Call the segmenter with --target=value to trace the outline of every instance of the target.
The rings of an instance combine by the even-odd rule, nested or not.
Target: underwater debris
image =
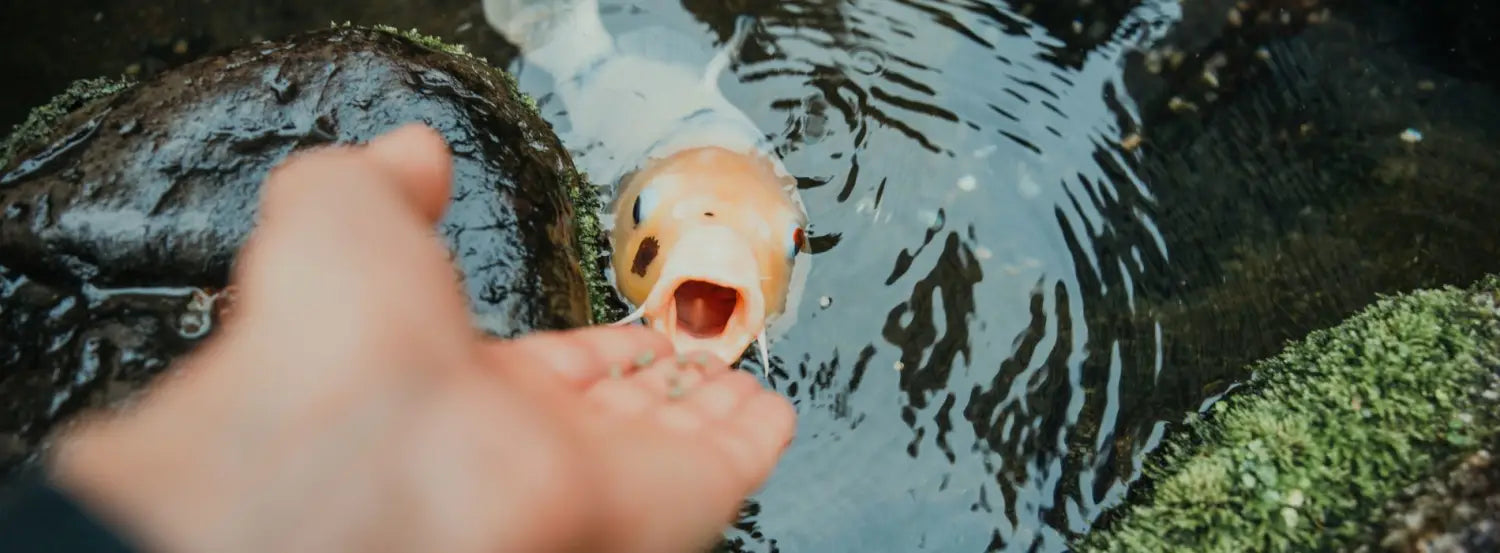
[[[1166,116],[1207,116],[1210,106],[1226,100],[1244,86],[1261,78],[1272,56],[1265,46],[1283,38],[1297,35],[1310,26],[1325,23],[1333,18],[1327,5],[1331,0],[1204,0],[1182,3],[1183,16],[1163,40],[1129,59],[1126,75],[1127,89],[1144,107],[1142,117],[1148,123]]]

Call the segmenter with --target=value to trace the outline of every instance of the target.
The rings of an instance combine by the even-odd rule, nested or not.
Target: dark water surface
[[[611,31],[661,24],[700,38],[706,53],[731,36],[736,14],[755,17],[755,32],[720,86],[779,143],[809,205],[816,256],[790,334],[773,343],[772,384],[797,402],[800,437],[730,538],[742,551],[1059,551],[1123,498],[1141,458],[1176,420],[1231,388],[1242,365],[1313,329],[1331,324],[1383,293],[1470,280],[1500,267],[1496,149],[1500,110],[1483,64],[1443,63],[1449,49],[1408,47],[1433,40],[1391,7],[1363,10],[1283,39],[1224,31],[1223,1],[1198,20],[1176,0],[1065,3],[938,0],[602,2]],[[21,11],[35,23],[55,16],[51,34],[18,26],[10,36],[33,37],[27,51],[8,53],[6,75],[32,75],[32,85],[4,91],[18,102],[37,103],[72,78],[113,73],[135,63],[145,72],[255,36],[275,36],[337,19],[418,28],[459,42],[517,71],[551,122],[566,121],[546,97],[547,78],[513,60],[514,51],[483,25],[477,0],[326,2],[91,2],[71,0],[77,10]],[[1163,39],[1195,52],[1254,52],[1254,70],[1239,56],[1222,69],[1224,88],[1141,76],[1142,55]],[[90,24],[111,50],[75,41]],[[1197,110],[1163,108],[1179,91]],[[18,121],[21,112],[8,102],[0,122]],[[1417,143],[1400,138],[1408,127],[1423,135]]]

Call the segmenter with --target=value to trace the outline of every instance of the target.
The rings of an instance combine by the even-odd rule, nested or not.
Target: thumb
[[[383,171],[390,175],[405,195],[413,208],[430,222],[436,223],[442,216],[448,204],[451,192],[451,159],[447,143],[437,131],[423,124],[409,124],[371,140],[365,150],[366,156],[380,165]]]
[[[428,128],[409,126],[380,137],[363,147],[331,147],[296,155],[272,171],[263,187],[259,222],[241,252],[234,277],[240,288],[236,319],[296,342],[305,340],[307,329],[342,330],[351,338],[377,326],[379,336],[434,332],[464,336],[468,321],[465,301],[447,251],[432,229],[447,203],[450,158],[440,136]]]

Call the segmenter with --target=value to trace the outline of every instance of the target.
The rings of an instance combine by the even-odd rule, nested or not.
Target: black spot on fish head
[[[659,249],[659,244],[657,240],[654,236],[647,236],[641,241],[631,267],[632,273],[640,277],[644,277],[648,269],[657,256]]]

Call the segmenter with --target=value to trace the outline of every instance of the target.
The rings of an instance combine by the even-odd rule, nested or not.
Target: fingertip
[[[376,137],[366,145],[364,153],[379,164],[383,170],[389,172],[421,213],[429,221],[435,223],[443,216],[451,195],[452,159],[447,141],[438,131],[422,123],[410,123]]]
[[[780,394],[772,391],[765,391],[755,395],[745,403],[742,416],[757,423],[750,426],[758,445],[774,453],[774,457],[778,457],[790,444],[795,437],[797,416],[796,409],[789,400]]]
[[[685,405],[696,409],[708,418],[718,420],[731,416],[746,399],[760,392],[762,388],[757,380],[744,371],[728,371],[721,375],[705,375],[705,379],[700,387],[690,392],[684,400]]]
[[[719,448],[748,489],[759,487],[771,474],[794,437],[796,422],[796,412],[790,402],[775,392],[759,391],[745,399],[723,422],[723,431],[706,433],[706,437],[710,438]]]

